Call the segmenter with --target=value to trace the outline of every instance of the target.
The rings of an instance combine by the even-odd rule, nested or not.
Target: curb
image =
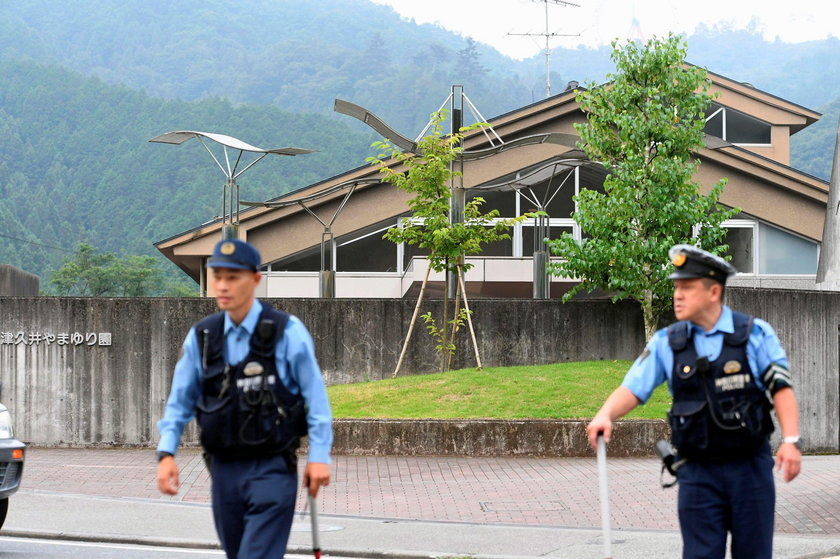
[[[117,544],[140,545],[160,547],[179,547],[187,549],[199,549],[220,550],[221,546],[217,543],[212,543],[205,541],[178,539],[165,539],[137,536],[102,536],[76,532],[11,530],[1,530],[0,536],[22,538]],[[336,556],[352,558],[375,559],[453,559],[457,558],[482,559],[537,559],[530,556],[514,557],[508,557],[437,552],[388,550],[342,549],[331,549],[323,552],[324,557]],[[306,555],[312,552],[311,546],[288,546],[287,553]]]
[[[191,549],[221,549],[220,544],[197,540],[177,539],[163,539],[139,536],[102,536],[76,532],[67,532],[46,530],[42,531],[30,530],[6,530],[0,531],[0,536],[37,539],[59,540],[85,542],[144,545],[162,547],[179,547]]]

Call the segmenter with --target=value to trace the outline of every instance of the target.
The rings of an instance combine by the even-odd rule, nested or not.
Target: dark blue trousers
[[[266,458],[233,460],[212,458],[212,509],[217,532],[228,559],[282,559],[285,553],[293,518],[297,489],[297,471],[290,472],[286,461],[281,455]]]
[[[725,557],[727,533],[731,533],[731,553],[733,559],[770,559],[772,555],[775,499],[775,488],[773,476],[774,461],[767,442],[754,457],[717,463],[688,462],[678,471],[679,485],[678,508],[683,544],[683,559],[721,559]]]

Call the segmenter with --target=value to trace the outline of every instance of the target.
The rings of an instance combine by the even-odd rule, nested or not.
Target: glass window
[[[391,241],[382,238],[387,229],[383,229],[368,234],[364,236],[342,242],[340,241],[337,250],[337,271],[360,272],[395,272],[397,262],[396,253],[397,245]]]
[[[771,144],[771,125],[741,112],[713,103],[709,109],[707,120],[703,131],[710,135],[715,136],[736,144]]]
[[[549,182],[545,181],[527,189],[521,190],[521,212],[535,211],[534,197],[542,204],[547,204],[546,211],[550,217],[569,218],[574,210],[574,204],[575,186],[573,176],[563,182],[567,173],[555,177],[552,181],[549,189]]]
[[[707,120],[704,129],[704,133],[720,138],[724,138],[723,109],[718,105],[712,104],[709,109]]]
[[[302,271],[319,271],[321,267],[320,245],[319,245],[271,263],[271,271],[299,272]]]
[[[759,236],[760,258],[759,271],[763,274],[816,274],[818,258],[818,251],[816,243],[764,223],[759,223]]]
[[[507,256],[505,257],[513,256],[513,240],[512,242],[513,234],[512,230],[509,232],[510,238],[487,243],[482,245],[482,249],[478,256]]]
[[[724,241],[729,247],[727,254],[733,258],[729,262],[741,273],[754,273],[754,231],[753,227],[735,227],[729,226]]]
[[[516,193],[512,191],[485,191],[472,189],[467,191],[465,196],[467,201],[469,201],[476,197],[480,197],[484,199],[484,203],[479,207],[479,211],[484,214],[494,209],[499,210],[499,217],[517,217],[516,208]]]
[[[770,125],[745,114],[727,108],[726,121],[726,140],[733,143],[750,144],[771,144],[771,129]]]
[[[535,227],[523,224],[522,231],[522,249],[523,255],[528,256],[532,255],[535,249],[534,243],[535,241]],[[573,235],[573,226],[569,225],[570,226],[549,226],[549,239],[556,239],[560,237],[562,233],[567,232]]]

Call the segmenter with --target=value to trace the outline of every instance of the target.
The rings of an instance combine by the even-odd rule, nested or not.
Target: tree
[[[462,221],[451,221],[450,214],[451,184],[460,174],[451,165],[462,150],[460,146],[464,133],[480,125],[462,128],[459,133],[443,136],[441,124],[445,118],[445,112],[432,114],[431,133],[418,142],[416,153],[402,152],[387,141],[376,142],[372,145],[379,150],[378,156],[368,158],[368,162],[378,167],[383,179],[414,196],[407,202],[413,216],[402,219],[399,227],[390,228],[383,237],[393,242],[416,245],[429,251],[429,269],[438,272],[453,272],[461,279],[463,272],[471,266],[463,261],[463,254],[480,254],[483,244],[508,238],[510,227],[529,216],[498,220],[499,213],[497,209],[482,214],[480,207],[484,200],[477,196],[465,204]],[[438,341],[437,349],[441,355],[441,371],[448,369],[454,350],[454,336],[463,321],[469,319],[467,308],[460,310],[456,295],[456,308],[453,319],[448,318],[448,284],[446,285],[442,320],[439,327],[428,313],[424,317],[428,330]],[[462,294],[460,282],[457,296]],[[405,170],[396,170],[401,165]],[[418,306],[422,299],[422,289]]]
[[[111,252],[105,253],[97,253],[96,248],[86,242],[81,242],[72,258],[66,258],[63,265],[53,273],[49,283],[53,288],[53,294],[67,296],[149,296],[161,294],[174,294],[183,295],[177,286],[163,281],[163,274],[154,258],[150,256],[130,255],[121,258]]]
[[[726,210],[718,201],[727,180],[721,179],[706,196],[692,177],[700,164],[692,152],[702,147],[704,114],[713,97],[708,92],[709,82],[705,69],[684,64],[686,49],[685,42],[671,34],[665,40],[654,38],[645,44],[630,42],[620,49],[614,41],[612,57],[617,69],[608,85],[580,91],[577,96],[588,122],[575,125],[581,137],[581,147],[591,160],[601,162],[608,170],[603,194],[593,189],[582,190],[576,199],[577,207],[574,217],[584,236],[579,244],[569,233],[549,242],[552,252],[564,260],[552,265],[552,274],[580,278],[581,282],[564,296],[565,301],[584,290],[603,289],[613,294],[613,299],[630,298],[641,303],[647,336],[651,336],[671,304],[670,266],[666,265],[669,247],[679,243],[697,244],[713,253],[722,254],[729,248],[721,243],[726,233],[720,224],[738,210]]]
[[[454,70],[454,75],[460,80],[475,87],[479,85],[489,70],[480,63],[480,55],[476,43],[472,38],[468,37],[466,46],[457,52],[456,57],[456,62]]]

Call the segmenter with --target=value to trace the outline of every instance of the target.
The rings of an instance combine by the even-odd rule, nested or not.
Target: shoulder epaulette
[[[670,325],[667,329],[667,333],[669,345],[674,352],[682,351],[688,345],[690,324],[688,321],[680,321]]]
[[[753,328],[754,318],[755,317],[734,311],[732,312],[733,322],[733,333],[724,335],[724,339],[727,344],[731,346],[739,346],[745,344],[748,340]]]

